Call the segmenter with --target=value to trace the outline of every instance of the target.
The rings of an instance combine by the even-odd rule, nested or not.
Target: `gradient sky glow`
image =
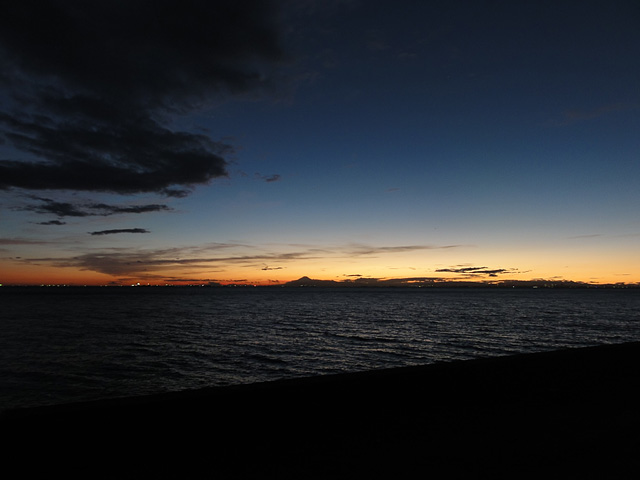
[[[567,280],[595,283],[640,283],[640,4],[636,1],[582,2],[450,1],[180,1],[121,2],[21,1],[7,7],[0,24],[0,284],[79,284],[282,283],[302,277],[341,281],[358,279]]]

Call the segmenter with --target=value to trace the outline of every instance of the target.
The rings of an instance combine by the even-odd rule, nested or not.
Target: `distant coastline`
[[[639,288],[640,284],[617,283],[613,284],[592,284],[583,282],[567,281],[552,281],[543,279],[524,281],[517,280],[483,281],[446,280],[429,278],[415,279],[411,278],[403,279],[377,279],[361,278],[354,280],[337,281],[329,280],[319,280],[303,277],[299,279],[285,283],[284,286],[301,287],[309,286],[314,287],[389,287],[416,288],[542,288]]]

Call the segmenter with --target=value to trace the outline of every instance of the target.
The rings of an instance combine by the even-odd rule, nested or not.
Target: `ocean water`
[[[640,340],[640,289],[571,289],[389,288],[49,288],[4,288],[0,288],[0,409],[129,396],[214,386],[268,381],[276,379],[368,370],[491,356]]]

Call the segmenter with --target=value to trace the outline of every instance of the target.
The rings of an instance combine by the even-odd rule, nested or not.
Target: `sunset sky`
[[[351,282],[357,279],[568,280],[595,283],[640,283],[640,3],[636,1],[371,1],[367,0],[213,1],[19,1],[3,6],[0,27],[0,284],[131,284],[230,283],[277,284],[304,277]]]

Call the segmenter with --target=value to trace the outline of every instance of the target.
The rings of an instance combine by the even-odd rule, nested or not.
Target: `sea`
[[[1,287],[0,292],[0,410],[5,409],[134,396],[218,386],[444,362],[640,340],[640,288],[583,288],[561,289],[537,288],[407,288],[225,287],[63,287],[33,288]]]

